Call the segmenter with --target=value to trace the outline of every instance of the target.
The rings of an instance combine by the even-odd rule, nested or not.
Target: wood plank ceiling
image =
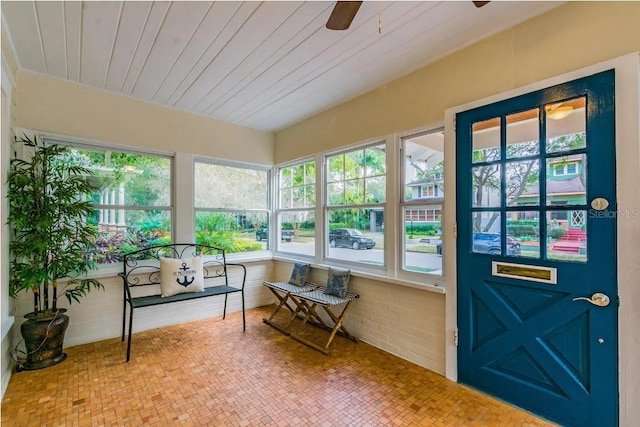
[[[276,131],[370,90],[476,41],[558,6],[561,2],[512,2],[494,1],[478,10],[471,1],[370,1],[363,4],[349,30],[332,32],[324,27],[335,2],[316,1],[302,2],[287,1],[249,2],[221,1],[215,2],[61,1],[2,1],[2,23],[14,48],[21,69],[30,71],[261,130]],[[379,16],[382,23],[382,33],[377,32]]]

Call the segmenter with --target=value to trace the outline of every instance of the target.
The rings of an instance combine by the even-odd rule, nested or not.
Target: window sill
[[[260,251],[262,252],[252,252],[236,254],[231,254],[226,256],[226,261],[230,263],[257,262],[268,261],[274,259],[271,252]],[[102,279],[115,277],[123,271],[122,263],[116,263],[118,264],[107,265],[100,267],[95,271],[92,272],[87,275],[88,278],[97,279]],[[61,283],[66,282],[66,279],[60,279]]]
[[[444,278],[440,276],[427,275],[423,280],[432,282],[430,283],[420,282],[410,279],[394,277],[389,277],[383,274],[378,274],[371,272],[358,271],[351,266],[336,265],[340,268],[350,269],[353,276],[414,288],[440,294],[446,294],[446,289],[444,285]],[[302,256],[296,257],[281,253],[276,254],[265,251],[255,252],[233,254],[227,256],[227,262],[234,263],[244,263],[261,262],[273,260],[283,261],[292,263],[302,260],[309,262],[313,268],[328,270],[330,264],[318,264],[307,257]],[[106,266],[88,275],[89,278],[97,279],[114,277],[122,271],[122,263],[116,265]]]
[[[353,276],[384,282],[395,284],[400,286],[404,286],[440,294],[446,294],[446,290],[443,284],[435,283],[423,283],[410,280],[389,277],[385,275],[359,271],[349,267]],[[300,258],[293,258],[280,254],[273,255],[274,260],[289,262],[293,263],[300,260]],[[318,269],[327,270],[331,265],[325,264],[319,264],[309,261],[312,267]],[[438,279],[443,281],[445,280],[439,277]],[[346,268],[341,266],[340,268]]]

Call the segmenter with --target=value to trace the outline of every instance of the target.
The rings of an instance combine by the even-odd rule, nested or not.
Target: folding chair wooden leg
[[[263,318],[263,322],[273,327],[286,335],[289,335],[288,327],[293,319],[297,314],[296,309],[292,309],[287,303],[291,293],[287,293],[283,296],[279,295],[276,291],[270,288],[272,292],[280,301],[277,307],[272,313],[269,318]],[[274,318],[284,305],[289,310],[293,313],[292,317],[286,325],[287,326],[282,327],[273,321]]]
[[[332,331],[332,334],[327,344],[327,348],[336,333],[349,339],[355,342],[359,342],[358,338],[350,334],[343,324],[347,313],[353,300],[352,300],[347,303],[345,307],[339,316],[337,316],[332,312],[330,310],[328,306],[323,306],[325,311],[332,319],[335,323],[335,326]]]
[[[307,312],[305,317],[295,333],[290,333],[292,338],[325,354],[328,355],[328,348],[338,332],[341,331],[344,336],[356,342],[358,341],[356,337],[353,336],[344,328],[343,323],[353,300],[349,300],[346,304],[339,316],[337,316],[329,310],[328,306],[322,305],[325,311],[327,312],[334,322],[334,327],[332,328],[328,327],[318,314],[315,309],[318,304],[314,302],[310,307],[307,303],[303,301],[300,303],[306,305],[306,310]],[[317,321],[327,329],[331,331],[328,339],[323,346],[313,342],[299,335],[302,329],[302,327],[311,319]]]
[[[290,335],[289,327],[293,321],[300,312],[304,312],[304,307],[292,296],[291,292],[287,292],[281,289],[282,294],[275,289],[268,287],[268,288],[276,297],[280,302],[268,318],[263,318],[263,322],[273,327],[286,335]],[[284,326],[281,326],[273,320],[277,314],[284,306],[292,313],[291,316]],[[288,301],[292,301],[295,305],[295,308],[292,308]]]

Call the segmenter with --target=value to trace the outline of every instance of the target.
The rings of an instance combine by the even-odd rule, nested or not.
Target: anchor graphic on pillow
[[[177,283],[184,287],[186,287],[193,283],[195,279],[195,276],[192,276],[190,281],[188,278],[186,274],[185,273],[184,278],[182,282],[178,277],[176,280]],[[181,267],[179,267],[179,270],[183,270],[185,272],[191,268],[187,266],[185,262],[183,262]]]

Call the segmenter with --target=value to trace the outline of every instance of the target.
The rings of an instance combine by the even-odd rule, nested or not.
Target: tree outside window
[[[267,228],[269,220],[268,200],[269,178],[269,171],[244,167],[239,167],[196,161],[194,170],[195,228],[196,242],[220,247],[229,253],[260,251],[267,249],[267,241],[262,239],[262,232]]]
[[[91,170],[95,174],[91,179],[99,190],[90,199],[96,210],[95,214],[86,220],[98,227],[99,235],[91,250],[87,255],[98,264],[109,264],[121,262],[123,254],[151,245],[170,243],[172,226],[171,211],[172,207],[171,180],[172,161],[170,157],[94,147],[74,145],[45,138],[45,143],[62,143],[69,146],[66,155],[71,157],[73,161]]]

